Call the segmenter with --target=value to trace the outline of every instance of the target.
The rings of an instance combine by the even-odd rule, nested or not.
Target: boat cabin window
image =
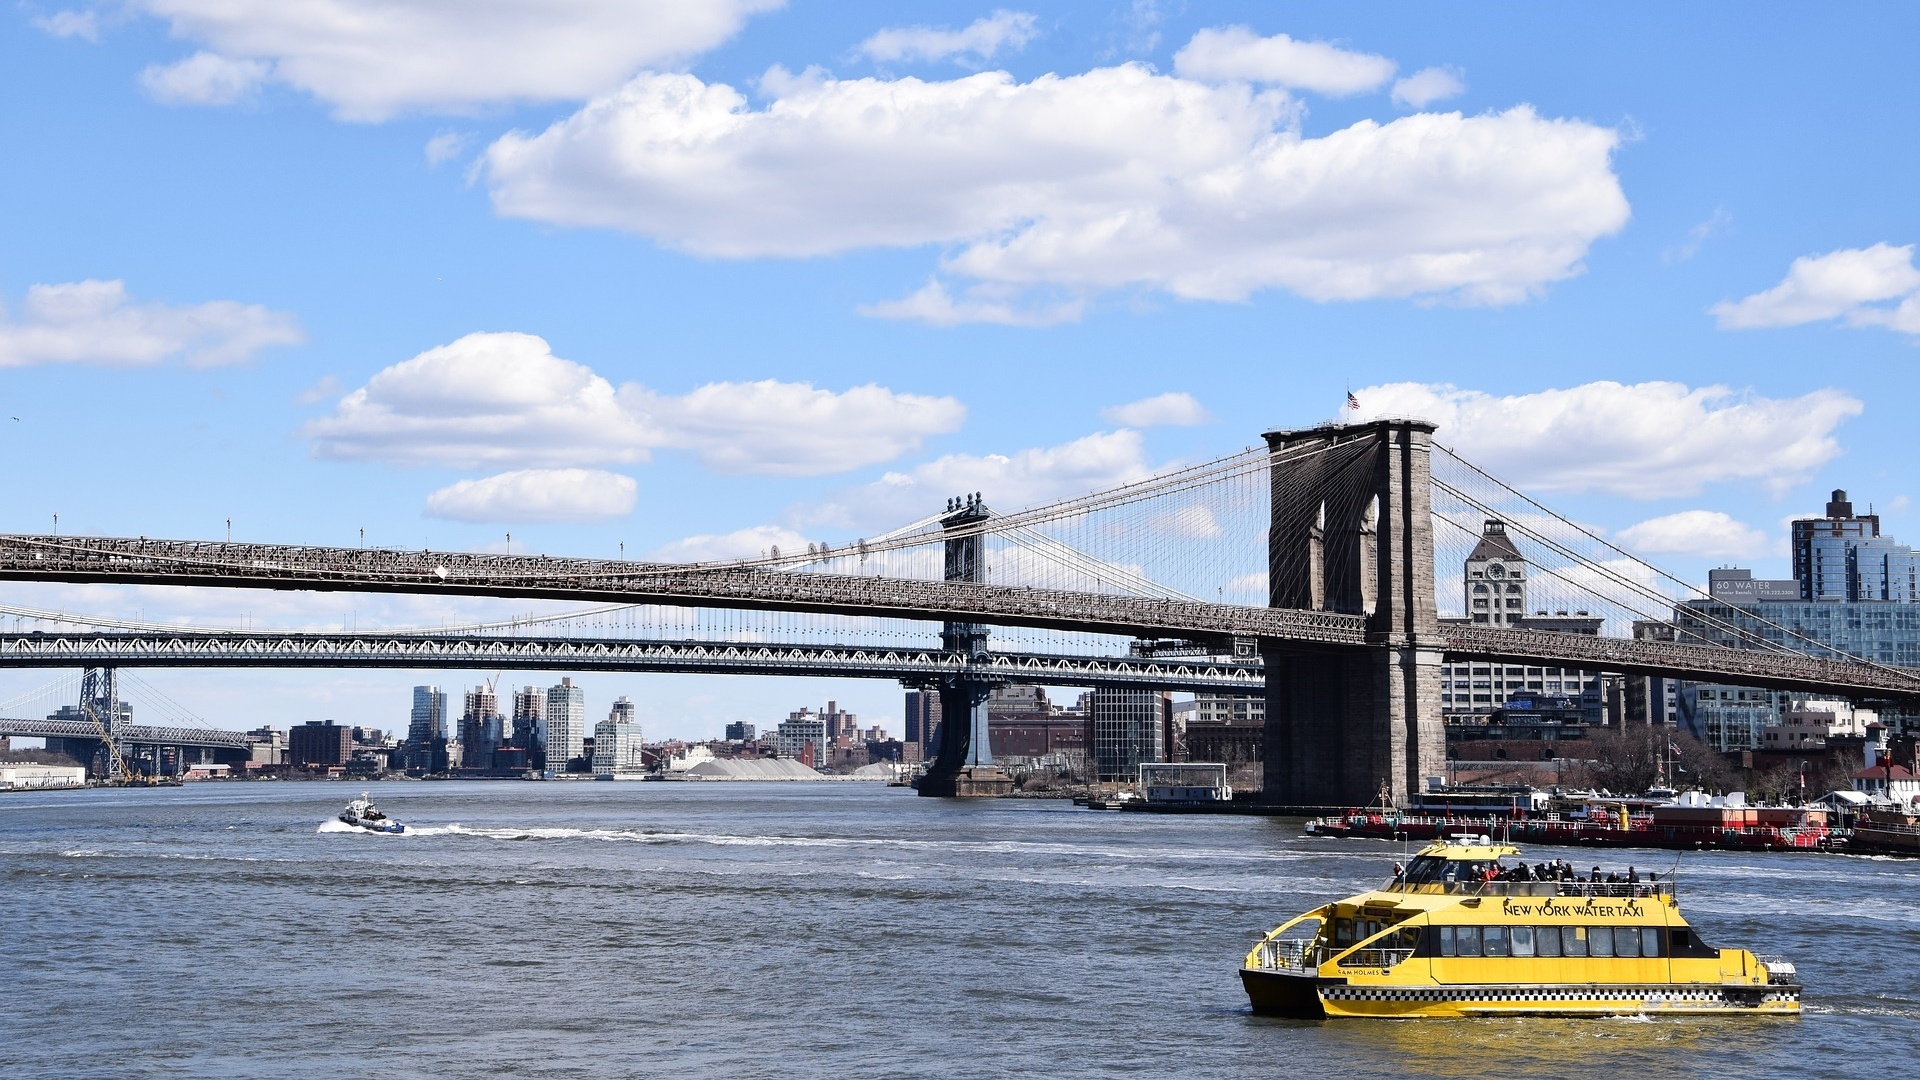
[[[1336,947],[1344,947],[1350,945],[1354,942],[1353,931],[1353,919],[1339,918],[1334,921],[1334,943]]]
[[[1408,865],[1404,879],[1407,884],[1412,885],[1438,884],[1445,880],[1454,880],[1447,876],[1448,866],[1447,860],[1432,856],[1415,856]]]
[[[1659,957],[1662,953],[1659,927],[1515,926],[1437,926],[1432,928],[1432,955],[1444,957]],[[1683,941],[1676,930],[1676,950]],[[1417,939],[1409,938],[1406,943],[1410,948]]]

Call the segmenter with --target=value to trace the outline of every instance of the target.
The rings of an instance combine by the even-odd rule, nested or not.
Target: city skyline
[[[1844,487],[1901,536],[1920,531],[1898,462],[1916,329],[1915,212],[1899,187],[1916,151],[1898,74],[1916,16],[1894,5],[1730,22],[1710,10],[1630,9],[1569,34],[1564,18],[1510,8],[1448,13],[1215,5],[1203,12],[1090,6],[718,6],[699,32],[634,23],[573,27],[621,44],[526,85],[467,79],[484,40],[433,82],[388,41],[359,41],[374,70],[342,71],[268,15],[191,19],[139,2],[112,19],[85,5],[24,8],[6,17],[8,129],[28,168],[0,178],[14,212],[0,216],[0,362],[9,368],[5,449],[23,467],[0,528],[222,538],[389,546],[488,549],[690,557],[861,535],[926,514],[961,489],[1005,507],[1089,489],[1250,444],[1264,427],[1310,425],[1341,410],[1432,414],[1449,444],[1656,561],[1699,579],[1722,562],[1788,577],[1786,526]],[[1323,236],[1253,197],[1261,227],[1226,235],[1205,200],[1165,201],[1104,179],[1092,162],[1134,162],[1180,192],[1197,177],[1285,164],[1260,148],[1365,153],[1415,132],[1482,184],[1417,206],[1395,188],[1361,193],[1423,244],[1463,244],[1452,263],[1424,261],[1361,226]],[[222,624],[425,625],[523,612],[532,604],[8,585],[17,606]],[[154,673],[158,682],[220,727],[355,716],[415,684],[462,681],[429,672]],[[838,700],[860,716],[902,718],[893,683],[632,675],[607,688],[661,709],[639,721],[664,735],[716,734],[728,720],[770,724],[797,700]],[[1072,185],[1014,196],[870,152],[846,110],[875,92],[1004,103],[967,131],[987,181],[1014,182],[1037,160],[1060,166]],[[691,174],[634,176],[594,190],[583,154],[616,152],[610,116],[689,149]],[[1020,133],[1085,111],[1093,92],[1108,116],[1172,101],[1187,110],[1180,140],[1087,125],[1079,139]],[[1159,225],[1074,263],[1042,241],[1086,236],[1096,188],[1105,210]],[[834,159],[747,167],[783,115],[817,121],[799,134]],[[678,87],[739,128],[734,145],[697,144],[663,95]],[[897,182],[847,201],[816,177],[849,159]],[[792,219],[758,218],[699,189],[714,174]],[[463,400],[498,422],[489,441],[457,422]],[[1465,221],[1463,239],[1433,240],[1427,212]],[[1269,181],[1311,210],[1325,194]],[[1320,246],[1314,272],[1300,271],[1302,236]],[[258,700],[286,703],[284,718],[245,713]],[[23,692],[40,674],[12,672],[0,684]]]

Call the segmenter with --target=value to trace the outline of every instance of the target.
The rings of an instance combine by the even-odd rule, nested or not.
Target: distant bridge
[[[114,729],[114,737],[120,744],[214,748],[245,751],[249,746],[247,737],[242,733],[200,728],[123,724]],[[91,722],[40,719],[0,718],[0,736],[8,737],[64,739],[98,742],[102,740],[100,728]]]
[[[1068,686],[1138,686],[1209,693],[1258,694],[1265,686],[1259,660],[1227,661],[1195,657],[1097,657],[994,651],[972,654],[927,647],[554,637],[348,633],[240,632],[142,632],[0,634],[0,667],[194,667],[346,668],[595,671],[874,678],[928,685],[952,677]]]

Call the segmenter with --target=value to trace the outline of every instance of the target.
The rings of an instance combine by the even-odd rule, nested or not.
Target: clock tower
[[[1464,609],[1467,619],[1475,625],[1512,627],[1527,615],[1527,563],[1507,535],[1506,522],[1489,518],[1484,524],[1482,537],[1464,563]]]

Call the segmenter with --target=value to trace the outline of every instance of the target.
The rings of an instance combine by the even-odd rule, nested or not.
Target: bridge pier
[[[1270,605],[1341,612],[1365,616],[1368,645],[1360,648],[1318,648],[1266,641],[1267,703],[1263,782],[1266,802],[1295,806],[1356,806],[1374,802],[1384,792],[1401,801],[1416,793],[1424,776],[1438,774],[1444,766],[1444,731],[1440,698],[1441,644],[1434,592],[1430,483],[1431,423],[1408,420],[1385,420],[1363,424],[1269,433],[1272,525],[1269,536]]]
[[[1011,793],[1014,781],[995,764],[991,753],[988,704],[992,683],[976,677],[958,676],[942,679],[939,685],[942,717],[935,759],[917,787],[918,795],[932,797],[994,797]],[[991,516],[983,500],[977,495],[953,502],[941,525],[951,533],[945,542],[945,581],[985,583],[984,536],[966,528],[987,521]],[[947,622],[942,630],[942,645],[947,651],[975,657],[986,652],[988,640],[986,628],[971,623]]]

